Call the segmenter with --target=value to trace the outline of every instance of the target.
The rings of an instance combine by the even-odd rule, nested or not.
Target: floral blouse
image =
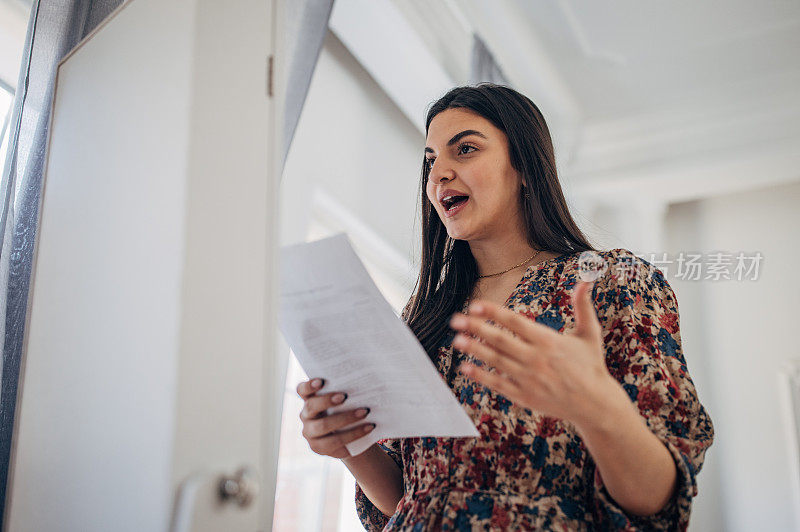
[[[462,361],[482,363],[452,347],[452,330],[437,350],[436,366],[479,430],[480,438],[416,437],[380,440],[379,444],[403,471],[404,494],[390,518],[375,507],[356,483],[356,511],[366,530],[627,530],[687,530],[692,499],[697,493],[696,479],[714,435],[713,423],[699,400],[682,352],[677,301],[661,270],[623,248],[597,252],[606,262],[607,270],[595,281],[591,295],[604,333],[607,368],[629,395],[650,428],[670,451],[678,470],[677,491],[660,512],[646,517],[629,514],[611,497],[589,452],[571,423],[518,406],[501,395],[464,377],[457,369]],[[574,326],[571,294],[580,277],[579,252],[548,259],[530,267],[505,304],[508,308],[561,332]]]

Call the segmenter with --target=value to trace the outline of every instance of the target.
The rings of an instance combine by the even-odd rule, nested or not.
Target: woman
[[[350,456],[344,445],[371,430],[364,408],[325,416],[326,409],[347,399],[345,394],[325,389],[322,378],[301,383],[303,433],[314,452],[342,459],[356,479],[356,509],[367,530],[611,530],[686,530],[699,471],[714,434],[712,422],[699,400],[682,355],[676,297],[660,271],[626,249],[595,252],[571,218],[559,184],[549,131],[539,110],[528,98],[507,87],[486,83],[451,90],[431,107],[426,122],[427,140],[420,193],[423,213],[421,270],[415,290],[402,315],[478,428],[480,438],[386,438],[359,456]],[[583,280],[586,257],[604,264],[595,280]]]

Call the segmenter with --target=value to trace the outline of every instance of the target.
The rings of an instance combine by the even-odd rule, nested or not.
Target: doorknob
[[[256,472],[250,467],[245,466],[240,468],[232,475],[222,477],[219,482],[219,493],[222,501],[235,501],[240,507],[245,507],[252,503],[258,494],[259,490],[259,482]]]
[[[179,486],[169,528],[170,532],[191,532],[198,499],[210,503],[215,498],[224,505],[229,501],[233,501],[241,508],[249,506],[259,493],[259,482],[257,472],[250,467],[242,466],[233,475],[227,475],[214,471],[203,470],[195,472],[184,480]],[[208,511],[208,508],[201,508],[201,511]]]

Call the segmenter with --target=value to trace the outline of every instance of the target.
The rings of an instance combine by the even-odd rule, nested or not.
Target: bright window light
[[[11,107],[13,103],[14,96],[12,92],[2,85],[0,85],[0,170],[1,172],[5,163],[5,159],[11,127],[10,120],[11,116]]]

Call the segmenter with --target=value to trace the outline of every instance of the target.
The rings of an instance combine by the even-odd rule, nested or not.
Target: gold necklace
[[[527,263],[533,259],[537,255],[542,251],[539,250],[530,257],[524,261],[518,264],[500,272],[492,274],[482,275],[477,276],[480,278],[494,277],[506,273]]]

